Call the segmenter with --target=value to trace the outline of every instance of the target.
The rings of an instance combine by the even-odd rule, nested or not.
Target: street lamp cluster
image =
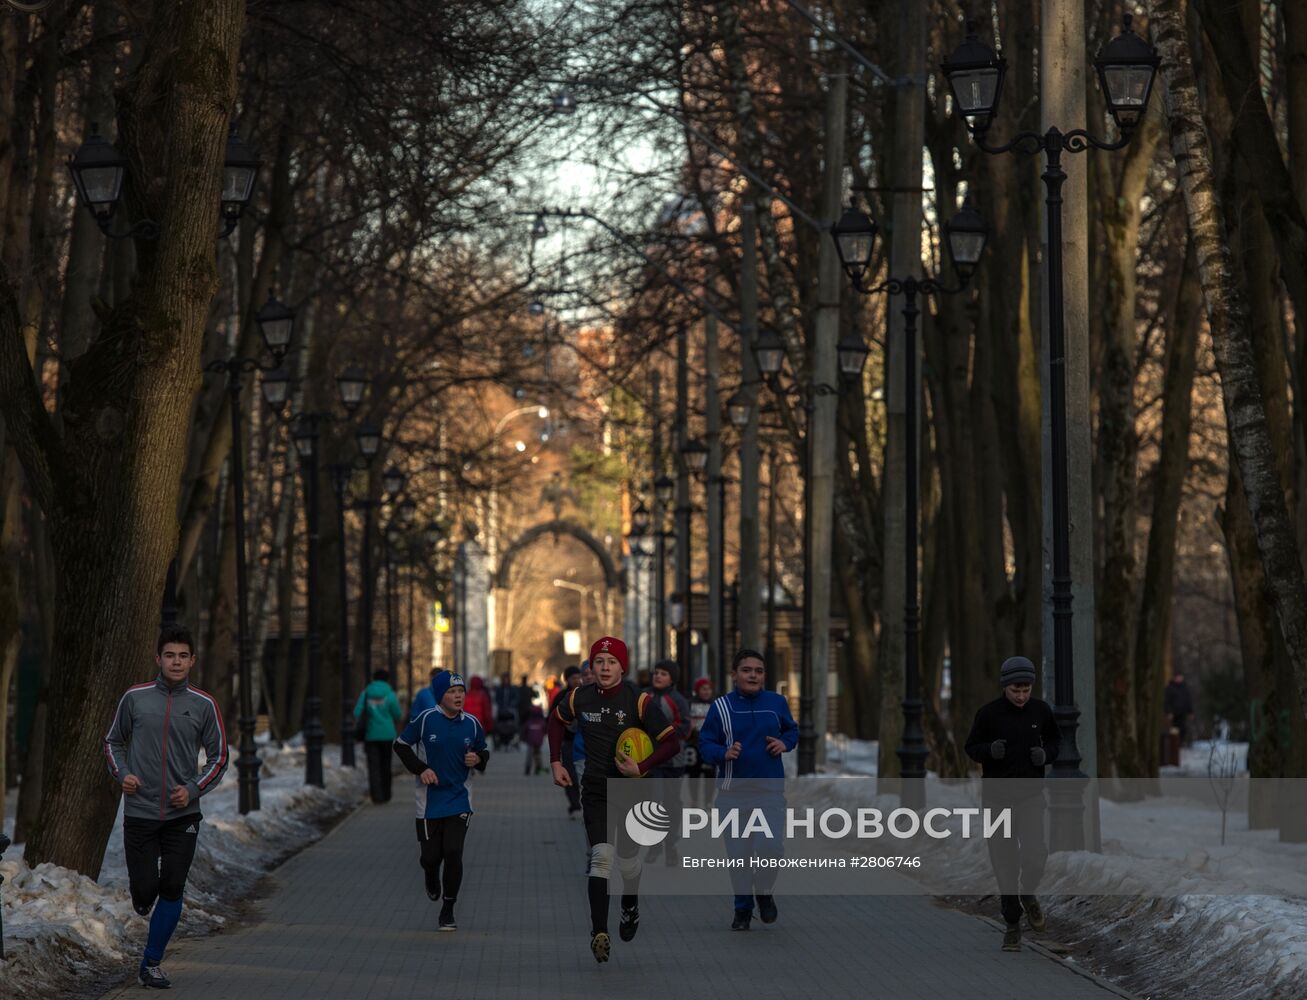
[[[1094,63],[1106,107],[1121,133],[1114,141],[1099,140],[1083,129],[1023,132],[1002,147],[988,144],[986,136],[998,109],[1007,62],[979,38],[976,23],[969,23],[967,38],[941,66],[955,107],[978,146],[987,153],[1045,154],[1046,168],[1042,176],[1046,189],[1050,400],[1052,431],[1053,585],[1055,709],[1065,748],[1054,765],[1054,777],[1082,779],[1074,737],[1079,714],[1074,702],[1071,638],[1071,592],[1067,482],[1065,347],[1062,276],[1061,189],[1066,176],[1061,166],[1061,153],[1120,149],[1129,142],[1147,107],[1159,61],[1155,49],[1132,31],[1130,15],[1125,15],[1120,33],[1103,47]],[[962,293],[981,262],[990,229],[969,199],[943,227],[942,238],[955,281],[949,284],[943,276],[890,276],[877,285],[869,282],[879,227],[863,212],[851,205],[829,229],[846,276],[859,294],[901,296],[906,346],[904,371],[906,456],[908,469],[906,555],[904,734],[900,751],[906,801],[923,801],[926,749],[922,721],[918,640],[920,627],[918,486],[916,479],[920,390],[916,347],[920,297]],[[805,628],[802,664],[800,774],[814,771],[816,734],[812,726],[813,684],[807,604],[812,570],[805,516]],[[778,393],[787,344],[777,330],[763,326],[752,341],[760,377]],[[1059,848],[1079,846],[1078,788],[1065,781],[1055,796],[1053,845]],[[848,329],[836,346],[839,373],[852,383],[862,371],[869,349],[855,329]],[[725,402],[730,424],[745,428],[751,420],[752,394],[744,385]],[[701,473],[708,463],[709,449],[701,440],[691,438],[679,449],[683,469]],[[688,620],[689,585],[682,579],[667,608],[674,628]],[[655,465],[653,487],[657,510],[671,501],[675,483]],[[630,538],[635,552],[649,529],[648,512],[641,503],[633,514]],[[578,102],[565,86],[552,94],[552,110],[561,116],[575,113]],[[839,388],[814,382],[796,389],[807,411],[817,396],[839,393]],[[543,213],[536,216],[531,235],[538,238],[546,234]],[[805,505],[812,477],[811,454],[805,470]],[[663,525],[655,524],[652,530],[661,541]]]
[[[1133,33],[1130,14],[1124,15],[1121,32],[1103,47],[1094,62],[1105,104],[1121,135],[1113,141],[1100,140],[1081,127],[1066,132],[1052,125],[1043,134],[1023,131],[1002,146],[991,145],[986,137],[998,109],[1007,62],[978,37],[978,25],[969,22],[967,38],[941,67],[950,87],[956,108],[980,149],[989,154],[1045,155],[1045,168],[1041,176],[1046,192],[1046,259],[1053,558],[1052,570],[1054,710],[1061,734],[1058,757],[1053,764],[1051,847],[1055,850],[1078,849],[1084,846],[1081,757],[1075,740],[1080,717],[1074,694],[1066,393],[1066,347],[1063,290],[1062,189],[1067,176],[1061,164],[1062,152],[1079,153],[1088,149],[1117,150],[1128,144],[1146,109],[1160,60],[1153,47]]]
[[[88,136],[67,164],[79,199],[91,213],[98,226],[105,235],[115,239],[134,238],[150,240],[159,238],[159,223],[149,219],[136,220],[128,229],[116,232],[109,228],[120,198],[129,162],[111,143],[99,134],[98,123],[92,122]],[[225,238],[234,231],[252,196],[260,161],[253,149],[241,139],[232,124],[226,145],[220,201],[220,224],[217,238]]]

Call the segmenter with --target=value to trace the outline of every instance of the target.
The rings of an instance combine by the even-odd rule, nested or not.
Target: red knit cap
[[[601,653],[607,653],[617,658],[621,665],[624,674],[628,669],[628,652],[626,644],[620,639],[612,636],[605,636],[595,641],[590,650],[589,658],[592,664],[597,655]]]

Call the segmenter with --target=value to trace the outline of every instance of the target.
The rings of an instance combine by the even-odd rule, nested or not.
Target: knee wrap
[[[633,881],[639,877],[641,870],[641,862],[638,853],[628,857],[618,856],[618,868],[624,880],[628,882]]]
[[[611,872],[613,860],[616,853],[614,845],[607,843],[598,843],[591,848],[589,854],[589,877],[607,880]]]

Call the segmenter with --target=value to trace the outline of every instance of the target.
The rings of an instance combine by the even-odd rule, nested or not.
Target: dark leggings
[[[1012,809],[1011,838],[994,837],[987,840],[987,847],[999,887],[1001,912],[1008,925],[1018,923],[1023,912],[1019,896],[1035,894],[1043,875],[1047,854],[1045,838],[1044,797],[1039,794],[1009,802],[987,802],[986,806],[996,812],[1004,807]]]
[[[615,855],[612,860],[612,868],[619,869],[621,859],[637,858],[639,849],[620,825],[609,826],[606,793],[583,789],[581,799],[587,840],[591,850],[601,843],[611,845]],[[587,879],[587,892],[591,915],[591,935],[607,931],[609,906],[607,877],[598,877],[592,874]],[[622,908],[638,908],[639,875],[632,880],[623,879],[623,891],[620,902]]]
[[[196,848],[201,815],[197,813],[168,820],[159,821],[125,816],[123,823],[123,840],[133,906],[140,915],[149,914],[157,898],[174,901],[182,897]]]
[[[370,741],[365,741],[365,751],[367,759],[370,796],[374,803],[379,804],[389,802],[392,795],[392,775],[391,766],[393,741]]]
[[[438,891],[443,879],[443,898],[452,901],[456,899],[462,881],[464,844],[471,814],[465,813],[434,819],[416,819],[417,835],[421,850],[420,863],[427,877],[428,885]]]

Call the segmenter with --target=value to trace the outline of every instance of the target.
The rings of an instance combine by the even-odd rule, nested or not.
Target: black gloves
[[[991,744],[990,749],[991,757],[995,760],[1000,760],[1004,758],[1006,750],[1005,744],[1005,740],[996,740]]]
[[[1044,766],[1046,759],[1046,755],[1044,750],[1040,747],[1033,747],[1030,751],[1030,760],[1034,766]]]

